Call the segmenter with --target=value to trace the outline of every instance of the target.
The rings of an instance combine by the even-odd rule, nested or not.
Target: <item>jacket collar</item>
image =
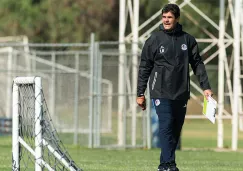
[[[174,29],[170,30],[165,30],[163,24],[160,24],[159,29],[160,30],[161,30],[168,34],[174,34],[178,33],[182,31],[182,25],[178,23],[177,23]]]

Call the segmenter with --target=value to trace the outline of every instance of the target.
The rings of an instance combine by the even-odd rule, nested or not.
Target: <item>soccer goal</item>
[[[47,106],[42,89],[42,82],[40,77],[16,77],[13,82],[13,94],[12,123],[13,127],[12,132],[12,171],[28,170],[43,171],[41,170],[58,171],[68,170],[73,171],[83,171],[75,163],[71,158],[69,154],[58,137],[58,135],[53,125]]]

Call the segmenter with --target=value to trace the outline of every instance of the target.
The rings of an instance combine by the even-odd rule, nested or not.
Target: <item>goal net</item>
[[[69,170],[74,171],[79,171],[83,170],[79,168],[72,159],[60,140],[56,131],[52,123],[42,89],[40,77],[18,77],[14,79],[13,86],[13,120],[12,143],[12,170],[16,171],[23,170],[31,170],[40,171],[44,170],[57,171]]]

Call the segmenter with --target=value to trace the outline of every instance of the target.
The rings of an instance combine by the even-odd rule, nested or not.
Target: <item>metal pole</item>
[[[234,33],[234,64],[233,87],[233,110],[232,129],[232,150],[236,151],[237,150],[238,142],[238,117],[239,109],[238,111],[239,99],[239,92],[240,78],[239,80],[240,72],[240,65],[239,61],[240,57],[240,19],[241,1],[239,0],[235,0],[235,10],[234,8],[235,19],[234,24],[235,22]]]
[[[151,103],[149,90],[149,86],[147,86],[147,98],[146,96],[147,100],[147,107],[146,111],[147,121],[147,134],[146,132],[147,136],[147,148],[150,149],[151,149]]]
[[[51,96],[50,109],[51,118],[53,118],[56,123],[57,126],[60,127],[59,123],[60,123],[59,121],[60,117],[59,117],[55,114],[55,110],[56,102],[55,103],[56,95],[55,89],[56,79],[56,66],[55,68],[56,60],[56,56],[54,52],[53,52],[51,56],[53,65],[52,66],[51,82],[51,93],[50,91]],[[36,69],[36,61],[34,62],[35,64],[35,71]]]
[[[98,97],[97,102],[98,100],[97,109],[97,124],[98,122],[97,126],[98,130],[97,131],[97,146],[100,146],[101,132],[101,123],[102,125],[101,118],[102,110],[101,106],[102,98],[101,93],[102,95],[102,85],[101,81],[102,77],[102,58],[103,58],[102,54],[99,53],[99,44],[97,44],[97,53],[98,67],[97,66],[98,74],[97,76],[99,77],[97,78],[98,84],[97,90],[98,94],[97,92]]]
[[[94,147],[97,147],[97,123],[98,119],[97,121],[98,116],[97,111],[97,98],[98,100],[97,93],[97,77],[98,79],[97,74],[97,44],[95,41],[94,46],[94,59],[93,57],[94,62],[93,73],[94,71],[93,79],[94,77],[93,94],[94,94],[93,101],[93,124],[94,122],[93,128],[93,132],[94,130],[93,135],[94,140],[93,144],[94,142]]]
[[[133,27],[133,40],[132,49],[133,53],[132,60],[132,91],[133,93],[132,98],[133,96],[132,105],[133,103],[132,108],[132,146],[135,146],[136,144],[136,124],[137,108],[136,99],[137,81],[137,75],[138,69],[137,71],[138,63],[138,55],[137,57],[138,49],[138,38],[139,16],[139,0],[134,0],[133,3],[134,20]]]
[[[29,54],[30,49],[29,51],[29,47],[28,42],[29,44],[28,37],[27,36],[23,36],[23,40],[24,48],[25,56],[26,68],[28,72],[29,75],[30,73],[29,74],[31,67],[31,61],[29,56],[30,52]]]
[[[41,125],[43,117],[42,108],[42,82],[40,77],[36,77],[35,80],[35,171],[42,171],[41,160],[42,162],[42,127]]]
[[[112,105],[113,107],[112,102],[113,95],[112,97],[113,90],[113,86],[111,83],[107,85],[108,87],[108,98],[107,96],[108,100],[107,98],[108,106],[107,106],[108,108],[107,113],[108,115],[108,119],[109,117],[108,122],[108,130],[111,131],[112,129]]]
[[[36,52],[32,52],[32,69],[31,69],[34,74],[36,71]]]
[[[108,103],[107,106],[108,110],[107,108],[108,121],[107,126],[109,131],[111,131],[112,127],[112,101],[113,95],[112,97],[113,90],[113,86],[110,82],[108,85],[107,83],[108,88],[107,93],[108,93],[107,102]]]
[[[11,118],[11,96],[10,96],[12,89],[11,87],[12,83],[12,71],[13,67],[12,69],[13,59],[13,49],[10,47],[8,51],[8,62],[7,66],[8,64],[7,79],[7,84],[6,99],[7,97],[6,102],[6,116],[7,118]]]
[[[222,120],[224,105],[224,67],[225,49],[224,43],[225,25],[224,15],[225,11],[225,0],[220,0],[220,15],[219,28],[220,26],[219,33],[219,43],[218,41],[219,49],[219,58],[218,63],[219,61],[218,69],[219,73],[218,71],[218,132],[217,137],[218,135],[217,142],[217,147],[219,148],[223,148],[223,118]]]
[[[123,140],[122,144],[124,148],[125,147],[127,143],[127,98],[126,83],[126,79],[130,79],[129,78],[127,74],[124,74],[123,89],[124,94],[122,95],[123,99],[123,113],[122,118],[123,116],[122,120],[123,118],[123,127],[122,131],[123,135]],[[124,68],[127,68],[127,56],[124,56]],[[126,73],[126,70],[125,71]]]
[[[78,143],[78,133],[79,119],[79,115],[78,117],[79,113],[79,55],[77,52],[75,55],[75,67],[76,71],[75,78],[75,85],[74,89],[75,93],[74,102],[74,144],[77,145]]]
[[[99,53],[98,55],[99,44],[96,42],[94,45],[94,79],[94,89],[93,93],[95,94],[94,101],[94,107],[93,111],[94,115],[94,143],[95,147],[97,147],[99,146],[100,132],[99,133],[100,125],[100,108],[99,99],[100,93],[99,80],[100,82],[99,73],[100,75],[99,70]]]
[[[146,148],[147,142],[146,140],[148,139],[145,137],[147,137],[146,133],[147,133],[146,129],[147,131],[146,124],[146,111],[143,111],[142,114],[142,136],[143,148]]]
[[[19,100],[19,96],[18,87],[16,83],[14,83],[13,86],[13,91],[12,98],[13,96],[12,107],[12,159],[12,170],[20,171],[20,166],[19,159],[20,161],[19,148],[19,140],[18,142],[19,134]]]
[[[239,127],[240,131],[243,131],[243,116],[242,118],[243,114],[243,105],[242,107],[243,103],[242,105],[243,101],[243,97],[241,96],[239,103],[240,103],[239,106],[240,116],[241,116],[239,120]],[[240,65],[241,69],[243,65],[243,20],[241,20],[241,53],[242,51],[240,62],[241,60],[241,67]],[[241,14],[243,14],[243,5],[242,3],[241,10]],[[241,83],[241,90],[242,90],[242,86],[243,86]],[[242,91],[239,93],[241,93],[242,96]],[[241,79],[243,79],[242,76]],[[243,75],[242,73],[241,75]]]
[[[90,77],[89,88],[89,148],[92,148],[93,146],[93,87],[94,83],[93,81],[94,71],[93,73],[94,65],[93,67],[94,63],[94,40],[95,38],[93,32],[91,35],[90,52],[90,75],[89,79]]]
[[[118,75],[119,73],[118,84],[118,95],[119,93],[118,102],[118,145],[125,145],[123,144],[124,140],[123,128],[123,124],[124,100],[124,86],[125,68],[124,64],[125,50],[126,52],[125,45],[125,34],[126,22],[125,18],[126,0],[120,0],[120,5],[119,10],[120,8],[119,15],[119,54],[120,52],[119,59],[119,70]]]

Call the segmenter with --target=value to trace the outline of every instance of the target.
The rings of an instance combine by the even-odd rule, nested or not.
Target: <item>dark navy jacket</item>
[[[160,25],[160,31],[154,32],[146,41],[142,51],[141,58],[138,75],[137,96],[143,96],[146,89],[148,80],[149,78],[150,96],[152,98],[164,98],[174,100],[185,100],[190,98],[190,87],[189,64],[190,64],[192,68],[194,73],[198,78],[200,85],[203,90],[211,89],[206,71],[205,66],[199,53],[198,46],[195,38],[182,30],[182,26],[178,23],[175,29],[171,31],[165,31],[163,25]]]

